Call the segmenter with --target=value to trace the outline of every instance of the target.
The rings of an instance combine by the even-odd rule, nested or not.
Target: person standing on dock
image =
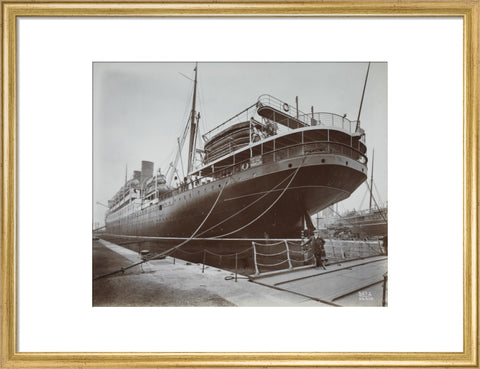
[[[388,256],[388,236],[385,234],[382,239],[383,246],[384,252],[385,255]]]
[[[308,242],[310,245],[312,249],[315,258],[316,264],[315,262],[315,267],[319,267],[320,266],[324,269],[326,269],[324,265],[324,260],[326,260],[326,254],[324,246],[325,245],[325,241],[323,238],[319,237],[319,233],[318,230],[315,230],[313,235]]]

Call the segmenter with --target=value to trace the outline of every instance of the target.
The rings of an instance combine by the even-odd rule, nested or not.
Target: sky
[[[106,208],[98,203],[106,204],[124,183],[126,167],[130,178],[134,170],[140,170],[142,160],[154,161],[156,170],[161,167],[163,174],[173,160],[178,145],[177,140],[183,133],[191,108],[195,62],[167,63],[102,63],[93,63],[93,206],[94,222],[103,225]],[[316,111],[344,114],[351,120],[357,119],[368,62],[346,63],[224,63],[200,62],[198,66],[197,110],[201,115],[199,133],[203,134],[254,103],[261,94],[270,94],[294,106],[296,95],[299,99],[299,109],[308,114],[312,105]],[[387,62],[372,62],[369,74],[360,118],[361,126],[366,133],[369,181],[374,149],[374,193],[378,203],[384,204],[388,201],[387,166]],[[339,212],[368,208],[369,204],[366,185],[362,184],[350,197],[337,205]]]

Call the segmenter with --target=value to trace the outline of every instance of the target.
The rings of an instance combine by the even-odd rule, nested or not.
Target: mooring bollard
[[[145,261],[146,260],[148,259],[148,254],[149,256],[150,252],[149,250],[142,250],[140,251],[141,259]]]
[[[382,305],[383,306],[385,306],[386,301],[386,293],[387,283],[388,275],[386,274],[384,274],[383,288]]]
[[[235,282],[237,282],[237,275],[238,259],[238,255],[236,251],[235,256]]]
[[[204,248],[203,253],[203,260],[202,273],[204,273],[205,265],[206,251]]]

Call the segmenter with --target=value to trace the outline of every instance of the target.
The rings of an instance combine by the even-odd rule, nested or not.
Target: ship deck
[[[239,274],[236,283],[234,272],[219,268],[170,257],[158,260],[152,260],[112,276],[94,280],[93,285],[93,306],[297,306],[377,306],[381,305],[383,291],[381,281],[386,270],[387,257],[378,257],[346,262],[341,265],[329,265],[326,270],[308,268],[293,272],[275,274],[253,279]],[[93,278],[108,274],[121,268],[141,261],[140,255],[136,252],[116,244],[101,239],[93,241]]]

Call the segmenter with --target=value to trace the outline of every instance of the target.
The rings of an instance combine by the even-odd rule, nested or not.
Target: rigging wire
[[[375,205],[381,216],[386,223],[388,222],[384,215],[383,211],[381,211],[381,209],[378,204],[376,200],[375,196],[372,196],[373,202],[374,200]],[[370,188],[367,182],[367,185],[369,188],[370,191]]]
[[[191,87],[193,83],[191,82],[190,82],[188,87],[189,87],[190,94],[186,94],[184,95],[189,96],[189,98],[185,100],[185,104],[184,111],[182,115],[182,122],[185,122],[190,115],[191,113],[191,104],[193,97],[193,88]],[[180,125],[178,134],[180,134],[183,127],[183,126]]]
[[[193,98],[193,89],[191,88],[192,82],[188,83],[188,90],[190,93],[186,92],[183,96],[189,96],[189,98],[185,100],[185,104],[183,114],[180,116],[181,122],[186,122],[186,120],[191,114],[190,108],[190,104]],[[171,168],[170,165],[175,160],[175,156],[179,149],[177,142],[173,148],[172,148],[169,156],[170,160],[168,160],[166,164],[162,164],[166,166],[165,173],[169,172],[169,170],[177,171],[178,168]],[[175,136],[179,138],[186,134],[185,129],[185,124],[178,124]],[[183,166],[183,161],[182,164]],[[188,128],[188,124],[187,125]]]
[[[198,127],[197,134],[197,138],[196,142],[200,149],[204,150],[205,139],[204,141],[203,136],[207,131],[207,126],[209,122],[208,118],[209,116],[207,112],[205,101],[205,95],[203,85],[200,81],[201,77],[200,75],[198,86],[198,94],[200,107],[202,114]],[[200,155],[200,165],[203,165],[204,156]]]
[[[185,177],[185,173],[183,164],[182,153],[181,155],[182,150],[182,146],[180,141],[181,140],[177,138],[178,147],[179,159],[182,172],[182,177]],[[174,170],[176,169],[175,167]]]
[[[191,110],[191,103],[193,99],[193,95],[194,95],[193,89],[191,89],[191,91],[190,98],[186,101],[185,105],[185,109],[183,117],[183,122],[186,122],[183,133],[182,140],[181,138],[182,144],[180,148],[179,146],[179,152],[181,163],[183,168],[184,165],[182,152],[184,148],[184,146],[185,140],[190,130],[190,123],[192,111]],[[188,158],[188,154],[184,156]],[[193,83],[190,83],[190,88],[192,84]],[[182,127],[181,124],[180,127]],[[179,168],[174,168],[177,169]]]
[[[342,217],[342,215],[334,209],[333,205],[332,205],[328,207],[331,211],[335,213],[338,217]]]
[[[375,182],[372,184],[374,184],[374,188],[376,191],[377,196],[381,205],[383,204],[383,201],[380,195],[380,193],[377,187]]]
[[[363,197],[360,204],[359,209],[362,209],[364,201],[366,198],[367,193],[368,195],[368,191],[367,189],[364,193]]]
[[[203,118],[200,123],[201,129],[203,133],[207,132],[207,125],[209,121],[205,102],[205,95],[203,86],[199,81],[198,85],[199,89],[199,100]]]

